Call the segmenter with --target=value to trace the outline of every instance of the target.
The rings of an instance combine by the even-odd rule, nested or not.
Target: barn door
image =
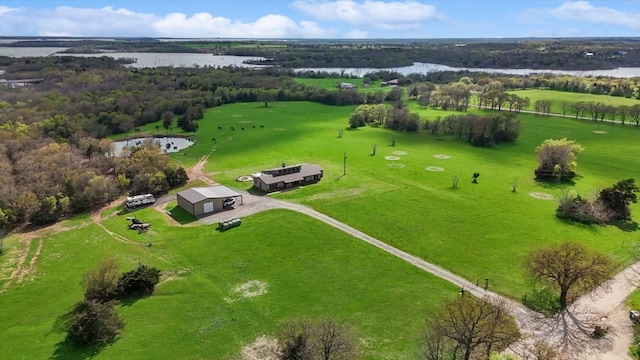
[[[213,212],[214,208],[213,206],[213,202],[205,202],[204,205],[204,213],[206,213]]]

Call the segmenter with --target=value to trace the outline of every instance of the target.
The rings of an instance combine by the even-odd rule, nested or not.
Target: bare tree
[[[348,326],[329,318],[325,318],[318,321],[312,329],[313,340],[315,344],[314,348],[317,357],[323,360],[329,360],[352,359],[356,358],[356,351],[354,339]]]
[[[560,311],[565,311],[570,301],[578,295],[595,289],[610,277],[613,271],[612,261],[607,256],[587,249],[584,245],[572,242],[566,242],[561,244],[536,250],[530,254],[525,264],[526,271],[532,279],[543,284],[555,287],[559,292]]]
[[[323,318],[315,321],[305,320],[288,321],[281,325],[277,333],[277,337],[282,348],[282,360],[339,360],[356,359],[358,358],[355,339],[350,328],[346,325],[335,320],[327,318]]]
[[[463,294],[461,297],[447,302],[442,310],[432,315],[429,319],[427,333],[432,341],[431,345],[423,344],[422,349],[430,347],[444,354],[448,351],[456,355],[461,355],[461,359],[468,360],[473,356],[483,356],[487,357],[494,351],[502,351],[510,344],[519,340],[521,336],[518,326],[513,318],[509,313],[505,303],[493,304],[487,301]],[[450,340],[452,344],[447,344],[446,339]]]

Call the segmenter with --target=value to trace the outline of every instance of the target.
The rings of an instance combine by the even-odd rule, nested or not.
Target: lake
[[[141,137],[125,140],[115,141],[113,142],[114,148],[114,153],[119,156],[125,146],[131,147],[140,145],[143,141],[148,139],[152,139],[160,145],[162,152],[167,153],[174,153],[189,147],[195,143],[193,141],[187,138],[179,137],[166,137],[158,138]],[[169,147],[166,145],[169,144]]]
[[[127,67],[138,68],[152,68],[169,66],[170,67],[203,67],[207,66],[216,67],[234,66],[241,67],[250,67],[254,68],[265,67],[261,65],[253,65],[245,64],[244,61],[251,60],[263,60],[266,58],[256,57],[225,55],[217,55],[197,53],[125,53],[116,52],[112,53],[86,54],[54,54],[60,56],[93,57],[109,56],[116,59],[121,58],[135,59],[135,63],[126,65]]]
[[[0,56],[4,56],[17,58],[26,57],[39,57],[48,56],[58,52],[64,51],[68,49],[64,47],[12,47],[0,46]]]
[[[468,68],[464,67],[453,67],[437,64],[417,62],[410,66],[390,68],[296,68],[295,71],[321,71],[361,77],[367,73],[383,70],[396,72],[406,75],[413,73],[425,74],[429,72],[444,71],[456,71],[465,70],[473,72],[483,72],[498,73],[510,75],[524,75],[538,73],[560,74],[576,76],[605,76],[621,78],[640,77],[640,67],[629,67],[606,70],[593,70],[583,71],[561,70],[529,69]],[[97,57],[108,56],[115,58],[133,58],[137,62],[126,66],[138,68],[152,68],[165,66],[178,67],[201,67],[208,66],[217,67],[232,66],[258,68],[265,66],[244,64],[246,60],[264,60],[264,58],[256,57],[225,55],[216,55],[196,53],[131,53],[71,54],[54,54],[61,56]],[[0,47],[0,55],[16,57],[37,56],[47,56],[67,48],[36,48],[22,47],[18,48]]]
[[[417,62],[410,66],[391,68],[378,69],[374,68],[299,68],[294,70],[298,72],[306,71],[327,72],[361,77],[368,73],[383,70],[397,72],[403,75],[407,75],[413,73],[425,74],[430,72],[445,71],[457,71],[466,70],[472,72],[479,72],[498,73],[512,75],[525,75],[539,73],[545,73],[567,75],[577,76],[581,77],[588,76],[605,76],[623,78],[640,77],[640,67],[631,67],[606,70],[591,70],[583,71],[561,70],[535,69],[512,69],[478,68],[453,67],[437,64]]]

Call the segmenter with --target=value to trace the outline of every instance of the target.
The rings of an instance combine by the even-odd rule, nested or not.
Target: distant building
[[[399,80],[397,79],[393,79],[391,80],[382,82],[381,85],[382,87],[389,86],[398,86],[399,84]]]
[[[319,165],[313,164],[302,164],[287,166],[283,163],[282,167],[273,169],[263,170],[259,176],[254,177],[254,187],[255,187],[267,192],[271,192],[288,189],[293,187],[315,183],[321,180],[323,176],[323,170]]]
[[[354,84],[350,83],[340,83],[338,86],[340,90],[347,89],[354,89],[357,87]]]
[[[585,52],[585,57],[592,57],[594,54],[591,52],[587,52],[586,54]]]

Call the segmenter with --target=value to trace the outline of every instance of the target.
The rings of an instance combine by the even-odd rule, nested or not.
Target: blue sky
[[[67,0],[0,0],[0,36],[125,36],[219,38],[466,38],[623,36],[628,37],[640,37],[640,0],[531,0],[260,0],[153,0],[112,0],[81,1]]]

